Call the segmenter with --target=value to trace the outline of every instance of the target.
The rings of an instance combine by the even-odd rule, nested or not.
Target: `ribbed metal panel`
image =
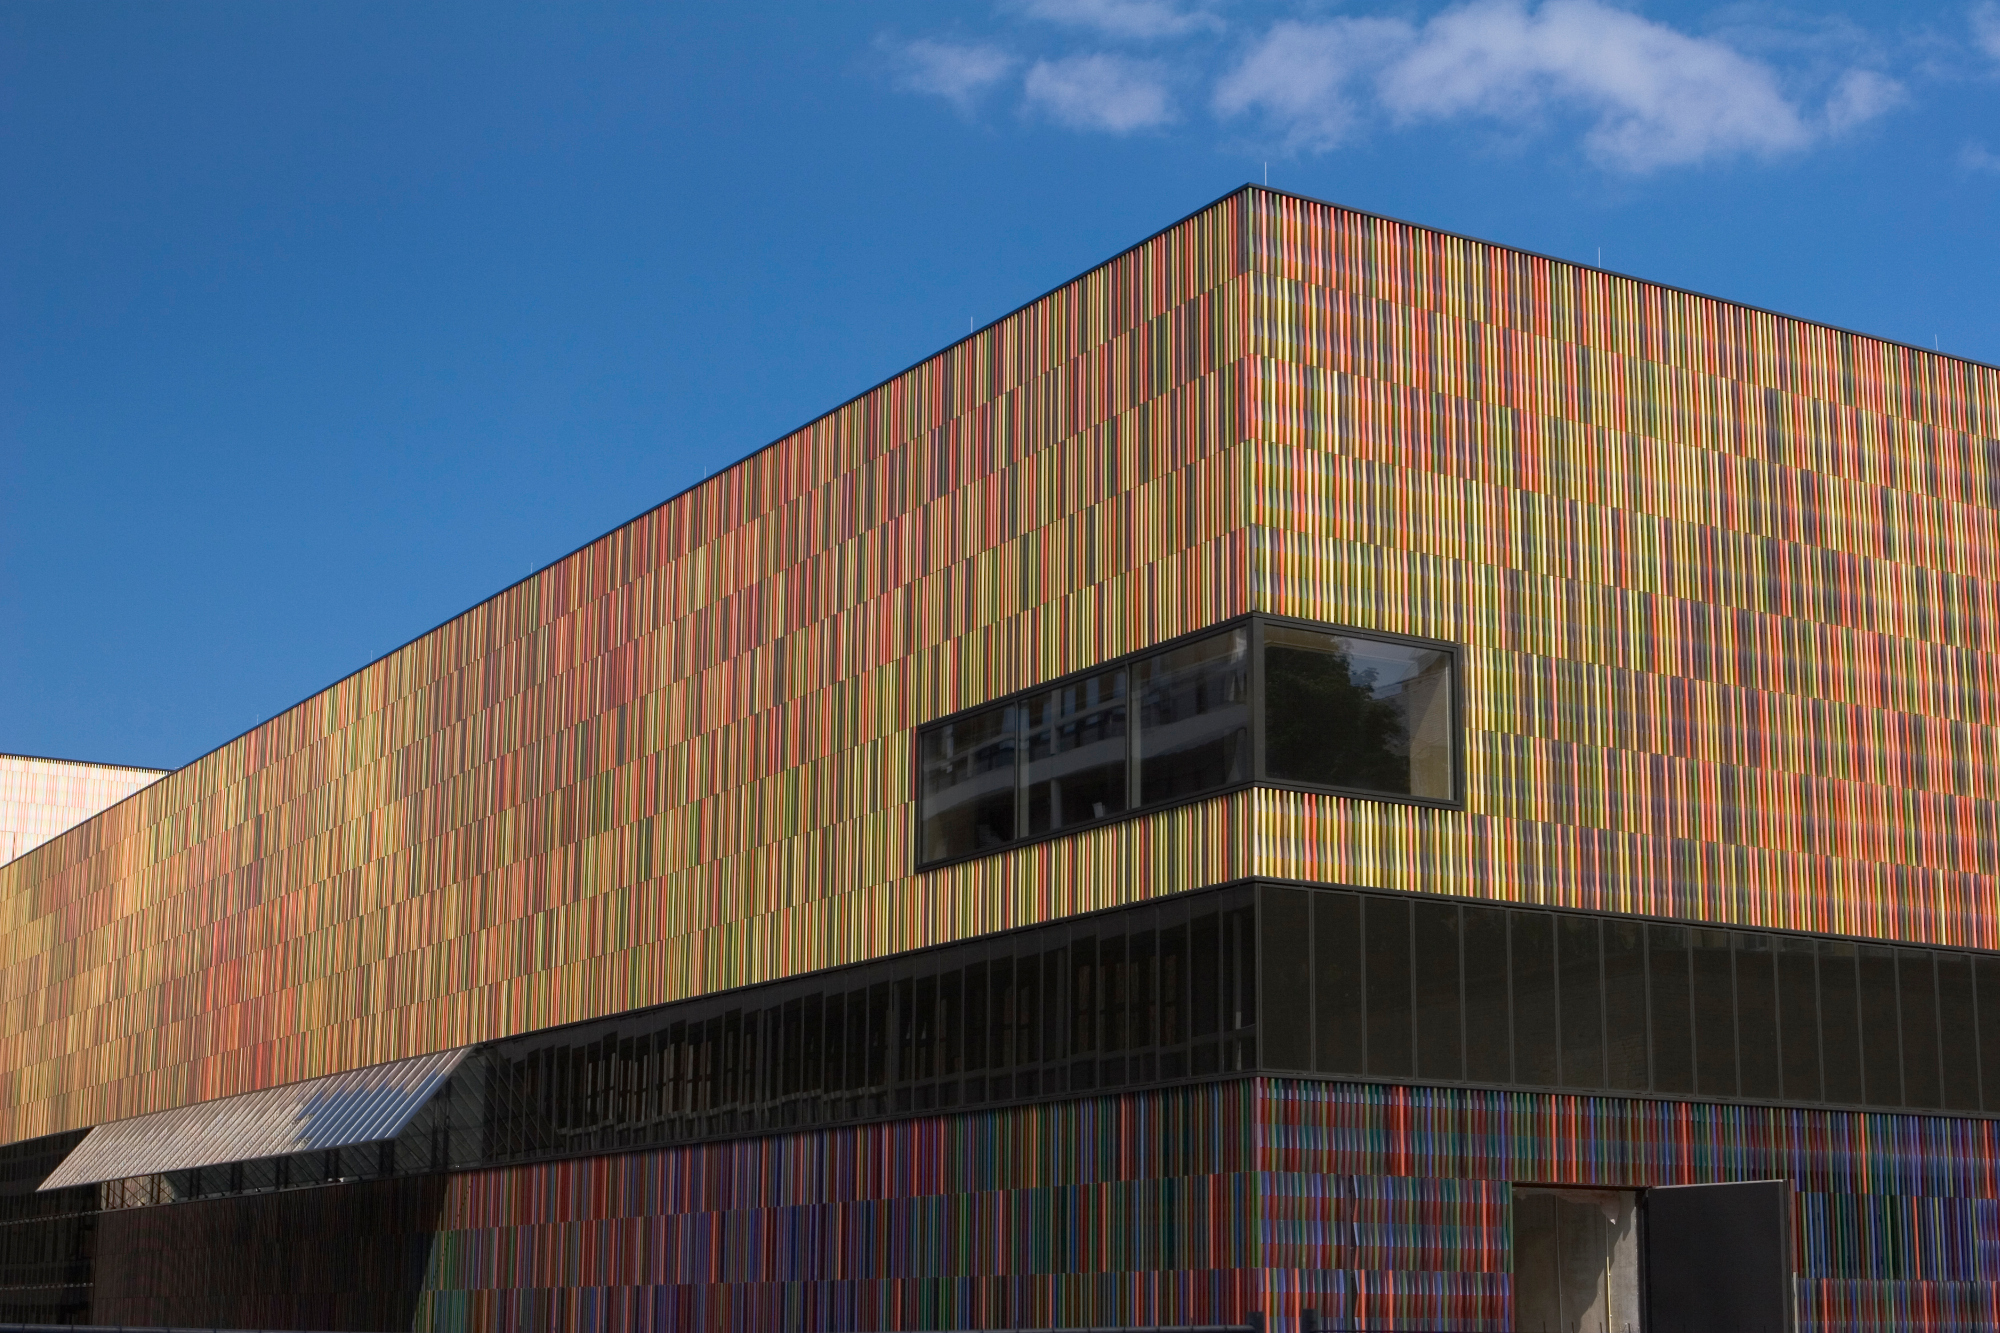
[[[44,1191],[165,1172],[383,1141],[395,1137],[456,1069],[470,1048],[461,1048],[95,1126],[39,1188]]]

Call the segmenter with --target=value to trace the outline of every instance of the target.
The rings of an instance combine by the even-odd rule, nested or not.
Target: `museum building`
[[[1246,186],[847,403],[0,868],[0,1319],[276,1329],[809,1331],[815,1333],[1265,1322],[1270,1329],[1992,1329],[2000,1310],[2000,369],[1276,192]]]

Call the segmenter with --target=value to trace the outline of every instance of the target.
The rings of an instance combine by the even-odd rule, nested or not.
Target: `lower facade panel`
[[[1984,1120],[1250,1077],[1230,1082],[482,1171],[105,1211],[98,1220],[91,1315],[99,1322],[319,1329],[854,1331],[1236,1322],[1259,1310],[1287,1330],[1312,1310],[1328,1328],[1501,1332],[1547,1300],[1597,1300],[1591,1274],[1564,1276],[1566,1296],[1529,1295],[1527,1267],[1597,1207],[1611,1229],[1601,1309],[1628,1308],[1630,1204],[1654,1186],[1782,1179],[1797,1327],[1813,1330],[2000,1327],[2000,1135]],[[1564,1221],[1532,1243],[1519,1200]]]

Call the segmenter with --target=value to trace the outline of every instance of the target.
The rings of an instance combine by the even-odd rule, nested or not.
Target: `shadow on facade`
[[[99,1213],[92,1318],[97,1324],[218,1328],[306,1328],[337,1333],[371,1333],[411,1326],[436,1237],[447,1180],[429,1175]]]

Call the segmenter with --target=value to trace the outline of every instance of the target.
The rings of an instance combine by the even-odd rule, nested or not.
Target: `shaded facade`
[[[1241,190],[893,379],[0,869],[0,1128],[53,1172],[93,1127],[192,1108],[385,1063],[464,1051],[445,1088],[383,1138],[300,1137],[291,1149],[90,1181],[88,1305],[100,1320],[350,1327],[938,1328],[1321,1316],[1342,1328],[1508,1329],[1529,1306],[1528,1211],[1677,1185],[1785,1180],[1789,1298],[1801,1327],[1991,1326],[2000,1285],[2000,939],[1995,923],[2000,371],[1261,189]],[[233,1268],[215,1255],[272,1228],[355,1237],[402,1286],[364,1300],[302,1246]]]

